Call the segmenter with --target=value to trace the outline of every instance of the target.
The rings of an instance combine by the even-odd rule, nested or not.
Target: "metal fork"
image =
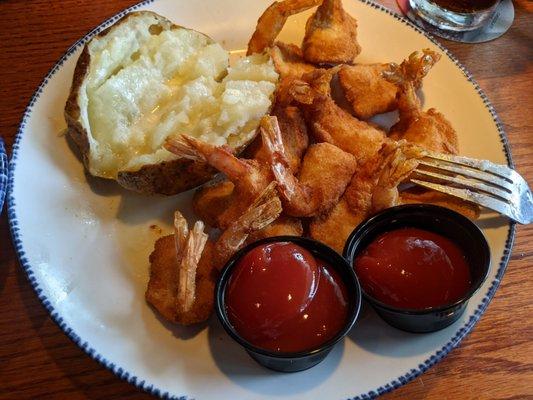
[[[533,195],[526,181],[514,170],[504,165],[498,165],[486,160],[478,160],[464,157],[428,152],[426,156],[419,161],[419,165],[411,176],[410,181],[418,185],[457,197],[477,204],[498,212],[522,224],[527,224],[533,222]]]

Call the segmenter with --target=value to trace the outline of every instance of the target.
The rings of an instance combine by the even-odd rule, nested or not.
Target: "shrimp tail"
[[[201,221],[197,221],[192,229],[189,233],[182,249],[180,262],[178,265],[178,278],[177,301],[178,309],[182,312],[186,312],[190,310],[195,302],[196,294],[196,271],[208,237],[204,230],[204,223]],[[176,237],[184,232],[181,228],[176,230],[178,235],[175,234],[176,248],[179,242],[184,242],[183,237]]]
[[[323,0],[286,0],[278,2],[276,1],[267,8],[259,18],[254,32],[248,44],[247,55],[255,53],[260,53],[273,45],[276,38],[281,31],[289,16],[299,13],[320,4]]]
[[[206,158],[191,142],[191,140],[195,140],[186,135],[175,135],[167,138],[164,145],[165,149],[169,151],[179,157],[193,160],[206,162]]]
[[[294,197],[294,188],[298,183],[291,170],[287,159],[284,152],[283,141],[276,117],[269,116],[262,119],[260,129],[263,143],[266,149],[270,159],[272,172],[278,184],[278,189],[283,196],[287,199]]]
[[[408,58],[399,65],[395,63],[389,63],[389,69],[382,72],[383,77],[391,82],[403,87],[410,82],[415,87],[420,87],[422,80],[428,73],[435,63],[442,57],[437,53],[429,49],[424,49],[421,51],[416,51],[410,54]]]
[[[384,145],[382,152],[384,156],[382,166],[378,174],[378,178],[376,186],[372,196],[372,203],[373,211],[376,212],[386,208],[398,205],[400,201],[398,186],[409,177],[414,170],[418,167],[419,159],[424,157],[426,153],[423,149],[415,145],[409,144],[404,140]]]
[[[237,250],[241,248],[250,234],[262,229],[269,225],[278,218],[281,213],[282,209],[281,203],[277,195],[275,182],[271,182],[238,219],[231,224],[221,235],[215,245],[215,253],[218,258],[218,265],[223,265]]]

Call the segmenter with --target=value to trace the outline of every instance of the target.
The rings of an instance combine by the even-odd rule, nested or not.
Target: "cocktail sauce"
[[[465,255],[462,249],[451,240],[441,235],[426,230],[415,228],[401,228],[384,233],[375,238],[355,260],[354,267],[363,289],[368,295],[388,305],[401,308],[416,309],[422,309],[450,304],[458,300],[466,294],[471,285],[471,278],[470,269]]]
[[[343,282],[334,269],[326,263],[314,257],[309,251],[298,245],[286,241],[261,245],[254,248],[241,258],[235,268],[228,284],[225,301],[227,314],[231,323],[240,336],[255,346],[267,350],[279,352],[294,352],[308,350],[319,346],[335,336],[345,324],[348,316],[348,303],[347,292]]]

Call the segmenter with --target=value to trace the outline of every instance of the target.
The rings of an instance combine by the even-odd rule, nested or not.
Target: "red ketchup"
[[[228,283],[225,301],[229,320],[238,333],[245,339],[257,347],[272,351],[285,352],[303,351],[316,347],[334,337],[342,328],[346,322],[348,310],[347,290],[335,270],[323,262],[317,259],[307,250],[288,241],[261,245],[253,249],[240,259]]]
[[[449,304],[460,299],[469,289],[471,285],[470,269],[464,253],[459,246],[444,236],[428,231],[416,228],[402,228],[379,235],[356,259],[354,267],[364,291],[372,297],[388,305],[404,308],[415,309],[421,309]]]

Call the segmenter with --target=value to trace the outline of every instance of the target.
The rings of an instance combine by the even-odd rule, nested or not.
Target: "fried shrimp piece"
[[[203,222],[197,221],[191,231],[182,215],[177,211],[175,215],[175,232],[156,241],[154,250],[150,256],[150,278],[145,296],[147,301],[167,320],[184,325],[189,325],[205,321],[209,318],[213,310],[215,286],[219,271],[233,254],[242,247],[249,235],[266,227],[281,214],[281,203],[277,195],[273,181],[240,217],[231,224],[215,243],[208,241],[207,236],[203,231],[204,227]]]
[[[260,53],[273,45],[276,38],[281,31],[288,17],[292,15],[297,14],[320,4],[323,0],[286,0],[272,3],[263,13],[259,18],[254,32],[248,44],[247,56],[256,53]]]
[[[384,75],[388,74],[392,65],[396,68],[401,69],[405,75],[413,85],[414,89],[418,89],[422,86],[422,81],[434,63],[438,61],[439,55],[428,50],[424,50],[428,56],[427,61],[416,52],[411,54],[408,59],[403,62],[399,68],[395,63],[381,64],[361,64],[350,66],[344,66],[339,72],[339,82],[347,99],[351,104],[354,115],[358,118],[363,119],[367,119],[377,114],[393,111],[398,108],[398,104],[397,97],[399,93],[399,87],[394,81],[389,81]]]
[[[297,107],[290,106],[284,107],[280,105],[276,105],[271,114],[277,118],[285,155],[290,167],[294,172],[298,172],[300,168],[302,158],[309,145],[309,139],[306,124],[301,112]],[[263,144],[262,136],[258,135],[252,144],[250,144],[244,153],[245,157],[254,159],[264,164],[270,163],[270,156],[268,150]],[[261,125],[268,122],[262,120]]]
[[[479,206],[473,203],[470,203],[455,197],[450,196],[443,193],[430,190],[415,191],[411,190],[407,191],[400,192],[400,204],[418,204],[420,203],[437,205],[443,207],[448,208],[457,212],[472,220],[479,218],[480,210]]]
[[[207,236],[203,231],[203,223],[199,220],[190,232],[186,221],[180,213],[176,211],[175,218],[175,233],[161,238],[156,241],[154,249],[150,256],[150,278],[145,296],[148,303],[155,307],[164,318],[170,321],[184,325],[188,325],[204,321],[210,316],[213,308],[214,288],[218,272],[211,263],[211,257],[212,245],[207,242]]]
[[[357,119],[337,105],[331,96],[330,82],[337,69],[333,69],[316,71],[312,76],[306,77],[310,83],[300,80],[294,81],[290,91],[293,98],[304,111],[305,116],[315,141],[330,143],[355,156],[359,167],[377,153],[386,139],[385,133],[372,125]]]
[[[258,240],[270,237],[279,236],[302,236],[304,232],[303,226],[301,220],[297,218],[281,214],[279,218],[263,229],[253,233],[249,235],[246,244],[251,243]]]
[[[313,144],[308,148],[303,160],[301,170],[296,178],[285,155],[282,138],[277,122],[276,117],[264,117],[261,126],[261,132],[263,143],[269,152],[272,172],[278,184],[278,190],[282,198],[285,214],[297,217],[307,217],[319,214],[328,210],[336,203],[344,191],[356,169],[356,161],[353,156],[328,143]]]
[[[438,60],[441,56],[430,50],[426,49],[421,52],[416,52],[410,55],[401,65],[391,64],[389,71],[384,72],[384,76],[391,82],[396,83],[400,87],[397,98],[399,113],[399,121],[390,130],[389,137],[395,140],[405,139],[410,142],[415,143],[428,150],[441,153],[458,154],[458,141],[456,133],[448,120],[440,113],[432,108],[427,111],[423,111],[418,97],[415,90],[421,79]]]
[[[265,189],[245,211],[245,212],[229,225],[227,229],[220,236],[215,245],[214,252],[217,262],[218,267],[221,268],[233,254],[243,246],[250,234],[263,230],[280,216],[282,209],[281,203],[276,190],[276,182],[271,182]]]
[[[209,183],[196,190],[192,200],[193,209],[197,216],[207,224],[214,227],[218,226],[218,219],[220,214],[230,206],[234,188],[234,184],[226,179],[224,179]]]
[[[304,58],[308,62],[316,64],[351,64],[356,56],[361,52],[361,48],[357,41],[357,22],[353,17],[346,13],[342,6],[342,0],[324,0],[307,22],[302,47]]]
[[[418,160],[424,157],[426,153],[420,147],[407,144],[404,140],[396,143],[392,142],[384,144],[382,150],[383,158],[381,170],[378,173],[378,178],[372,194],[372,212],[377,212],[387,208],[395,206],[400,203],[400,196],[398,188],[401,182],[405,181],[418,165]]]
[[[331,209],[329,213],[313,218],[309,225],[309,235],[314,239],[326,244],[335,250],[342,255],[345,243],[354,228],[362,222],[366,218],[366,213],[362,212],[359,213],[350,207],[346,199],[341,198],[339,202]]]
[[[394,83],[388,81],[382,76],[382,72],[388,70],[390,64],[359,64],[351,66],[345,66],[339,71],[338,75],[340,84],[348,101],[351,105],[354,114],[357,118],[365,120],[375,115],[392,111],[397,108],[397,103],[396,99],[398,88]]]
[[[228,179],[235,185],[228,206],[220,215],[217,219],[217,224],[212,225],[224,229],[237,219],[254,200],[267,186],[273,179],[269,167],[256,160],[241,159],[233,155],[230,149],[225,146],[215,146],[201,141],[186,135],[170,137],[165,144],[166,149],[175,154],[182,157],[203,161],[225,174]]]
[[[297,45],[280,42],[277,42],[270,50],[270,54],[277,72],[280,74],[281,78],[294,77],[299,78],[306,73],[312,72],[317,67],[304,61],[302,51]]]
[[[384,144],[381,150],[355,173],[341,199],[328,214],[313,219],[309,226],[310,236],[329,245],[340,253],[349,235],[357,225],[370,215],[386,207],[390,207],[399,204],[398,186],[417,165],[416,160],[423,156],[423,152],[415,146],[408,145],[405,141],[397,143],[391,141]]]

